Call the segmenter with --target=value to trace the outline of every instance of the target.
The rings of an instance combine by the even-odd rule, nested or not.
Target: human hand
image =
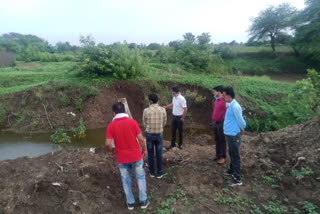
[[[146,150],[143,150],[142,153],[144,158],[146,158],[148,155]]]
[[[241,134],[245,134],[245,130],[241,130]]]
[[[181,118],[181,121],[184,121],[184,118]]]

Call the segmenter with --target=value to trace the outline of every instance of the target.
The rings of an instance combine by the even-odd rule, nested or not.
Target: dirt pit
[[[242,137],[241,153],[242,159],[243,185],[235,188],[228,188],[226,183],[229,178],[221,175],[221,170],[226,169],[228,165],[220,165],[208,159],[214,155],[214,146],[207,143],[213,138],[209,135],[203,135],[186,139],[184,150],[174,149],[164,153],[164,168],[168,174],[161,179],[147,177],[148,198],[152,201],[147,210],[142,210],[138,207],[129,212],[126,207],[124,194],[118,168],[115,159],[109,156],[105,148],[97,148],[93,154],[89,149],[65,150],[47,154],[36,158],[22,158],[0,162],[0,213],[23,213],[27,214],[48,213],[174,213],[296,213],[306,213],[313,209],[315,213],[319,212],[320,198],[320,118],[316,118],[305,123],[274,132],[265,133],[252,137],[246,135]],[[138,197],[136,182],[133,178],[133,192]],[[170,143],[164,142],[164,147]]]

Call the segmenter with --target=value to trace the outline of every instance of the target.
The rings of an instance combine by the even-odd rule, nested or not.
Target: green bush
[[[79,121],[79,124],[77,128],[72,128],[73,136],[73,137],[82,138],[86,137],[86,127],[83,121],[83,119],[82,117]]]
[[[60,91],[59,90],[58,95],[60,100],[60,104],[61,103],[63,107],[66,107],[70,105],[70,101],[67,95]]]
[[[61,128],[57,130],[56,131],[52,136],[51,134],[51,139],[53,143],[71,143],[71,138],[66,134],[62,128]]]

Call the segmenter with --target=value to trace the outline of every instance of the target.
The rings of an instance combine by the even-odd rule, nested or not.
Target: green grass
[[[45,85],[51,81],[60,83],[65,84],[72,87],[88,87],[92,85],[101,84],[101,83],[106,84],[110,83],[112,80],[108,77],[90,79],[90,80],[80,77],[77,70],[78,62],[49,62],[47,63],[39,62],[40,65],[38,66],[27,68],[20,66],[4,68],[0,68],[0,95],[5,94],[18,92],[41,85]]]

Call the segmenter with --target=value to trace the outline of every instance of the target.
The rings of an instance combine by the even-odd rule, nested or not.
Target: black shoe
[[[162,174],[157,174],[156,178],[160,179],[165,175],[168,173],[164,172],[160,173]]]
[[[147,198],[147,200],[143,202],[141,202],[140,206],[141,204],[141,209],[145,209],[149,206],[150,202]]]
[[[184,146],[180,145],[177,147],[181,150],[184,148],[182,147]]]
[[[224,170],[220,173],[223,175],[227,176],[231,176],[232,175],[230,169],[226,170]]]
[[[243,184],[242,183],[241,179],[238,179],[233,176],[232,175],[232,179],[229,183],[228,181],[228,186],[231,187],[239,186]]]
[[[168,150],[169,150],[174,147],[177,147],[175,145],[171,145],[165,148]]]
[[[154,173],[150,173],[149,171],[149,176],[152,178],[156,177],[155,176],[155,174]]]
[[[127,204],[128,210],[133,210],[134,208],[134,204]]]

